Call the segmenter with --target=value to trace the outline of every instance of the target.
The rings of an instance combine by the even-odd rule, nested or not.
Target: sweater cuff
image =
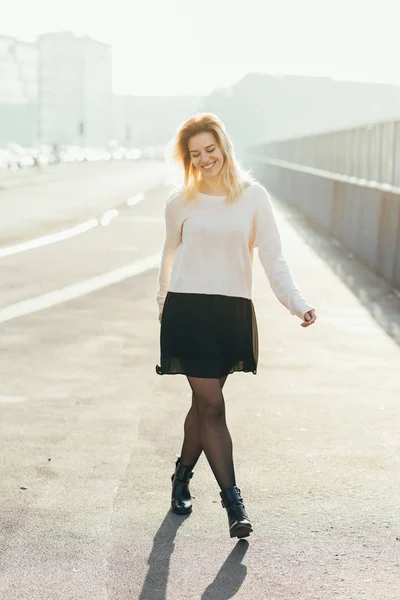
[[[315,308],[314,307],[303,300],[298,299],[296,302],[295,306],[291,312],[292,314],[298,316],[303,322],[305,313],[306,313],[311,310],[315,310]]]

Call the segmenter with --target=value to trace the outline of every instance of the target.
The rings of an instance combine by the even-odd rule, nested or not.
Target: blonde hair
[[[193,201],[199,192],[202,175],[199,170],[195,168],[192,162],[189,150],[189,139],[198,134],[204,132],[211,132],[219,145],[224,158],[224,163],[219,175],[219,180],[228,191],[225,203],[232,204],[243,192],[246,186],[254,181],[251,175],[243,170],[235,156],[233,145],[224,125],[216,115],[209,113],[198,113],[187,120],[180,126],[173,140],[170,149],[172,160],[184,169],[184,180],[180,190],[186,202]]]

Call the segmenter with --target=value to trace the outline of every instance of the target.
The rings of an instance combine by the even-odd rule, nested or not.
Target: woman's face
[[[203,177],[206,178],[216,177],[220,172],[224,163],[224,156],[212,132],[202,132],[190,138],[188,143],[188,147],[193,165],[201,171]]]

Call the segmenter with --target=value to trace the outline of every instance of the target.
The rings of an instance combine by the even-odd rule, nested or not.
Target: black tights
[[[195,466],[203,450],[221,490],[236,485],[233,461],[232,440],[225,420],[225,404],[222,389],[226,380],[227,376],[219,379],[188,377],[188,380],[192,390],[192,405],[185,419],[184,428],[185,435],[181,453],[181,463],[186,466]]]

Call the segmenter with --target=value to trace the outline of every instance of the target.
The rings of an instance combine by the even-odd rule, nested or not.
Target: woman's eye
[[[215,147],[209,150],[207,150],[207,154],[208,152],[209,154],[215,151]],[[192,154],[192,158],[198,158],[201,156],[198,154]]]

